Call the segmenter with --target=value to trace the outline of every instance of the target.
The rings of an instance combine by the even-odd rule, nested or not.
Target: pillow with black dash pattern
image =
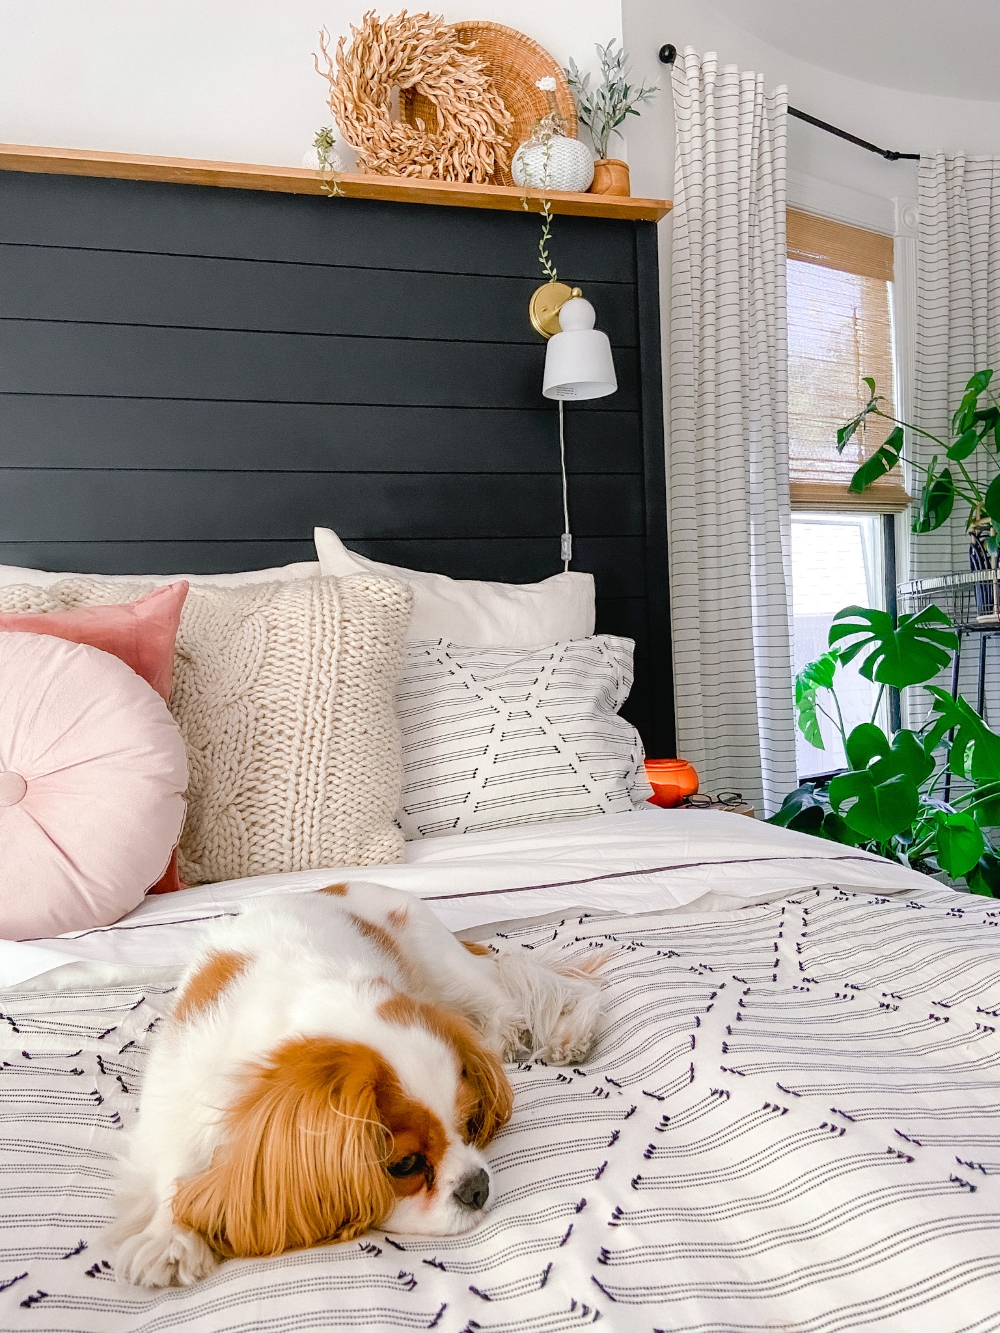
[[[534,649],[467,648],[437,640],[410,640],[395,702],[403,741],[404,780],[399,821],[406,839],[491,830],[630,810],[653,794],[645,777],[643,745],[636,729],[617,714],[632,688],[633,641],[601,634]]]

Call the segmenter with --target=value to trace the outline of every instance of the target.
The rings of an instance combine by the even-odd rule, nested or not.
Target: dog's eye
[[[402,1178],[409,1177],[424,1171],[426,1164],[425,1159],[422,1154],[412,1154],[404,1157],[388,1167],[389,1174],[396,1178]]]
[[[474,1119],[467,1120],[466,1133],[469,1140],[475,1139],[475,1138],[479,1132],[480,1127]]]

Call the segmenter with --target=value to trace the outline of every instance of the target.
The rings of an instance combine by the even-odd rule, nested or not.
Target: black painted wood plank
[[[52,568],[121,572],[225,571],[311,558],[310,527],[325,522],[372,558],[461,576],[532,582],[558,570],[561,521],[555,410],[539,396],[544,344],[533,341],[524,319],[525,299],[537,280],[538,216],[0,172],[0,390],[0,561]],[[596,574],[599,629],[635,638],[637,682],[626,709],[653,753],[669,753],[672,732],[655,237],[653,225],[557,217],[552,248],[562,278],[585,287],[616,346],[620,391],[611,400],[573,406],[566,420],[576,567]]]
[[[544,279],[537,260],[539,214],[289,195],[209,187],[11,172],[0,172],[0,242],[361,266],[372,268]],[[632,222],[559,216],[554,219],[550,252],[565,282],[635,282]]]
[[[52,471],[0,469],[0,541],[75,540],[256,539],[291,540],[308,538],[314,525],[332,526],[343,538],[436,537],[539,537],[562,531],[560,483],[556,476],[353,473],[154,472],[77,470]],[[643,530],[641,483],[637,477],[582,475],[571,480],[570,503],[574,531],[582,535],[638,536]]]
[[[545,346],[535,346],[218,331],[0,320],[0,391],[249,401],[371,403],[415,406],[536,407],[544,405],[541,390]],[[616,410],[634,410],[637,404],[636,353],[618,348],[615,357],[619,388],[614,400]]]
[[[372,406],[181,401],[71,396],[0,395],[0,466],[39,467],[347,471],[552,473],[560,468],[556,404],[517,409],[384,407]],[[570,472],[642,473],[640,415],[596,408],[580,413],[572,403],[566,410],[567,467]]]
[[[218,541],[0,541],[0,564],[55,571],[98,573],[226,573],[316,559],[312,541]],[[536,538],[498,538],[349,540],[350,550],[397,567],[441,573],[457,579],[485,579],[516,583],[536,582],[562,570],[558,535]],[[573,569],[594,574],[602,598],[642,598],[645,594],[642,536],[624,537],[582,537],[575,539]]]
[[[155,575],[175,573],[215,574],[267,568],[295,562],[317,560],[313,540],[283,541],[255,540],[238,541],[132,540],[81,541],[71,540],[0,540],[0,565],[62,573]]]
[[[302,264],[67,249],[0,244],[0,317],[121,324],[354,335],[359,336],[541,344],[528,319],[528,302],[538,282],[533,278],[504,278]],[[635,312],[631,286],[589,281],[588,296],[600,314],[600,326],[616,346],[636,346]]]

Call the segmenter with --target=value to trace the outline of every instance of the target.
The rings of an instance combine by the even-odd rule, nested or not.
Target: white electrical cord
[[[561,537],[560,552],[564,568],[564,572],[568,571],[569,565],[572,558],[572,535],[570,531],[568,500],[568,490],[565,451],[564,422],[564,401],[559,398],[558,403],[560,452],[564,527]]]

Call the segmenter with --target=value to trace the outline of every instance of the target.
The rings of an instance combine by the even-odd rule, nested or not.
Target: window
[[[862,495],[853,495],[847,487],[858,464],[878,448],[892,429],[891,423],[874,418],[866,426],[866,434],[851,441],[841,456],[836,451],[836,428],[857,413],[869,399],[863,376],[873,377],[892,411],[893,369],[890,294],[893,243],[892,239],[792,211],[788,215],[789,444],[792,503],[796,508],[859,509],[871,512],[892,512],[907,508],[909,500],[898,471],[882,479]]]
[[[794,665],[796,672],[826,651],[833,614],[849,604],[885,608],[885,583],[883,525],[880,515],[847,512],[835,513],[794,513],[792,527]],[[797,772],[804,778],[844,767],[846,762],[841,738],[833,722],[820,716],[820,727],[825,746],[823,751],[809,744],[799,731],[796,742]],[[855,670],[844,670],[837,686],[846,729],[871,720],[878,690]]]
[[[904,509],[910,501],[898,473],[883,479],[859,497],[847,489],[854,470],[887,438],[892,423],[876,421],[839,456],[836,449],[836,428],[856,414],[869,398],[862,376],[872,376],[892,411],[893,373],[891,311],[892,239],[800,213],[788,212],[789,445],[791,490],[794,657],[796,671],[826,650],[832,615],[851,603],[883,608],[888,604],[887,572],[894,567],[893,553],[885,546],[893,531],[881,516]],[[825,749],[814,748],[797,734],[797,761],[800,778],[828,773],[845,765],[843,746],[834,722],[820,718]],[[838,689],[846,730],[871,719],[878,689],[851,669],[841,673]],[[877,721],[887,723],[887,701],[883,701]]]

